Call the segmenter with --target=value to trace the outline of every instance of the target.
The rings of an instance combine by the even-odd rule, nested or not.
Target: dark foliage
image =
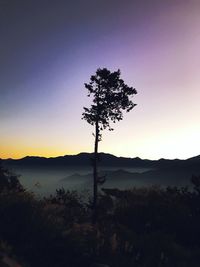
[[[99,197],[98,207],[99,219],[96,225],[90,223],[91,206],[84,202],[77,192],[71,192],[60,189],[56,191],[55,195],[42,199],[37,199],[30,193],[25,191],[17,180],[17,190],[9,186],[4,186],[0,193],[0,247],[1,255],[8,255],[21,263],[22,267],[42,266],[47,267],[62,267],[95,266],[94,263],[106,264],[112,267],[120,267],[124,266],[131,267],[180,267],[199,266],[200,262],[200,182],[200,177],[194,175],[191,180],[195,189],[191,191],[186,187],[182,188],[172,187],[162,189],[158,187],[134,189],[125,191],[114,189],[103,189]],[[7,184],[5,176],[0,176],[4,178],[0,183]],[[8,174],[7,179],[11,180]]]
[[[6,169],[4,168],[0,165],[0,193],[4,192],[20,192],[24,191],[24,190],[18,179],[20,177],[12,173]],[[0,163],[1,165],[1,161]]]
[[[59,213],[58,210],[63,208],[61,202],[55,206],[51,204],[52,198],[48,199],[38,200],[30,193],[24,190],[17,179],[16,188],[18,189],[20,184],[20,190],[14,190],[13,187],[2,187],[5,189],[0,191],[0,243],[7,244],[10,256],[16,258],[26,266],[50,267],[67,266],[80,266],[80,262],[83,266],[87,266],[88,262],[87,258],[79,247],[77,242],[77,246],[73,246],[73,240],[71,236],[64,233],[68,230],[66,226],[71,220],[71,214],[69,214],[69,222],[68,217],[63,219],[63,213]],[[3,175],[3,184],[10,183],[11,177],[7,176],[6,175],[7,183]],[[72,204],[75,197],[73,194],[69,200]],[[58,191],[55,199],[60,200]],[[8,250],[4,253],[8,254]],[[3,251],[0,245],[1,252]],[[73,204],[71,210],[74,207]]]

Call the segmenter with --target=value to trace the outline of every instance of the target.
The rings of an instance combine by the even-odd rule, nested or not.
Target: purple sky
[[[80,118],[84,107],[89,104],[84,87],[84,82],[88,82],[90,77],[98,67],[106,67],[113,71],[121,68],[122,77],[127,84],[136,88],[138,93],[134,100],[138,105],[134,110],[126,115],[123,120],[115,126],[115,131],[103,133],[103,140],[100,144],[100,150],[120,156],[140,157],[154,159],[163,157],[168,158],[186,158],[200,154],[200,87],[200,0],[168,0],[164,1],[156,0],[119,0],[95,0],[52,1],[48,0],[32,1],[12,1],[0,0],[0,107],[0,157],[5,158],[11,157],[16,158],[28,155],[53,156],[68,154],[74,154],[84,151],[93,152],[93,128]]]

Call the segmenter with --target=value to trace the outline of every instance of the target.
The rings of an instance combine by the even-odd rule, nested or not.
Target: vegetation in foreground
[[[186,188],[170,188],[162,189],[157,187],[136,189],[125,191],[114,189],[104,189],[99,197],[98,212],[98,221],[96,225],[91,224],[91,208],[90,201],[85,201],[75,192],[70,192],[63,189],[56,190],[55,194],[47,198],[38,199],[31,193],[23,189],[16,176],[11,174],[2,168],[0,170],[0,266],[8,266],[4,261],[6,257],[16,261],[23,267],[60,267],[95,266],[95,264],[105,264],[112,267],[154,267],[159,266],[173,267],[200,266],[200,177],[191,177],[194,188],[192,192]]]

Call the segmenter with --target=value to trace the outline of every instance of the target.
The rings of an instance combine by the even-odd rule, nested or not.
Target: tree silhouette
[[[82,119],[85,119],[91,125],[95,126],[95,135],[94,133],[95,141],[94,147],[93,170],[93,223],[96,223],[97,217],[97,198],[98,184],[102,183],[104,182],[104,178],[98,176],[97,164],[98,158],[98,144],[102,137],[101,131],[105,129],[114,130],[111,126],[112,121],[114,123],[123,119],[123,111],[129,112],[133,109],[135,105],[130,98],[137,93],[136,89],[125,84],[123,80],[120,77],[120,70],[112,72],[105,68],[101,69],[99,68],[94,75],[91,76],[89,83],[84,83],[85,87],[88,91],[88,97],[93,97],[92,104],[89,108],[84,107],[84,110]]]
[[[3,192],[21,192],[25,191],[23,187],[19,181],[19,176],[12,173],[3,167],[2,168],[1,161],[0,162],[0,195]]]

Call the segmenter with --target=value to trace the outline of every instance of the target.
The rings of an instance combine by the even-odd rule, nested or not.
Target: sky
[[[92,152],[94,144],[93,129],[86,121],[81,120],[83,106],[89,107],[90,103],[84,84],[97,69],[106,67],[112,71],[121,69],[121,78],[129,85],[137,89],[138,93],[132,101],[138,104],[132,111],[124,115],[124,120],[116,124],[113,132],[107,131],[103,132],[103,139],[99,146],[99,150],[116,156],[137,157],[152,159],[167,158],[172,159],[177,158],[184,159],[195,156],[200,154],[200,48],[200,0],[194,0],[83,0],[33,0],[0,0],[0,158],[21,158],[25,156],[39,156],[52,157],[83,152]]]

